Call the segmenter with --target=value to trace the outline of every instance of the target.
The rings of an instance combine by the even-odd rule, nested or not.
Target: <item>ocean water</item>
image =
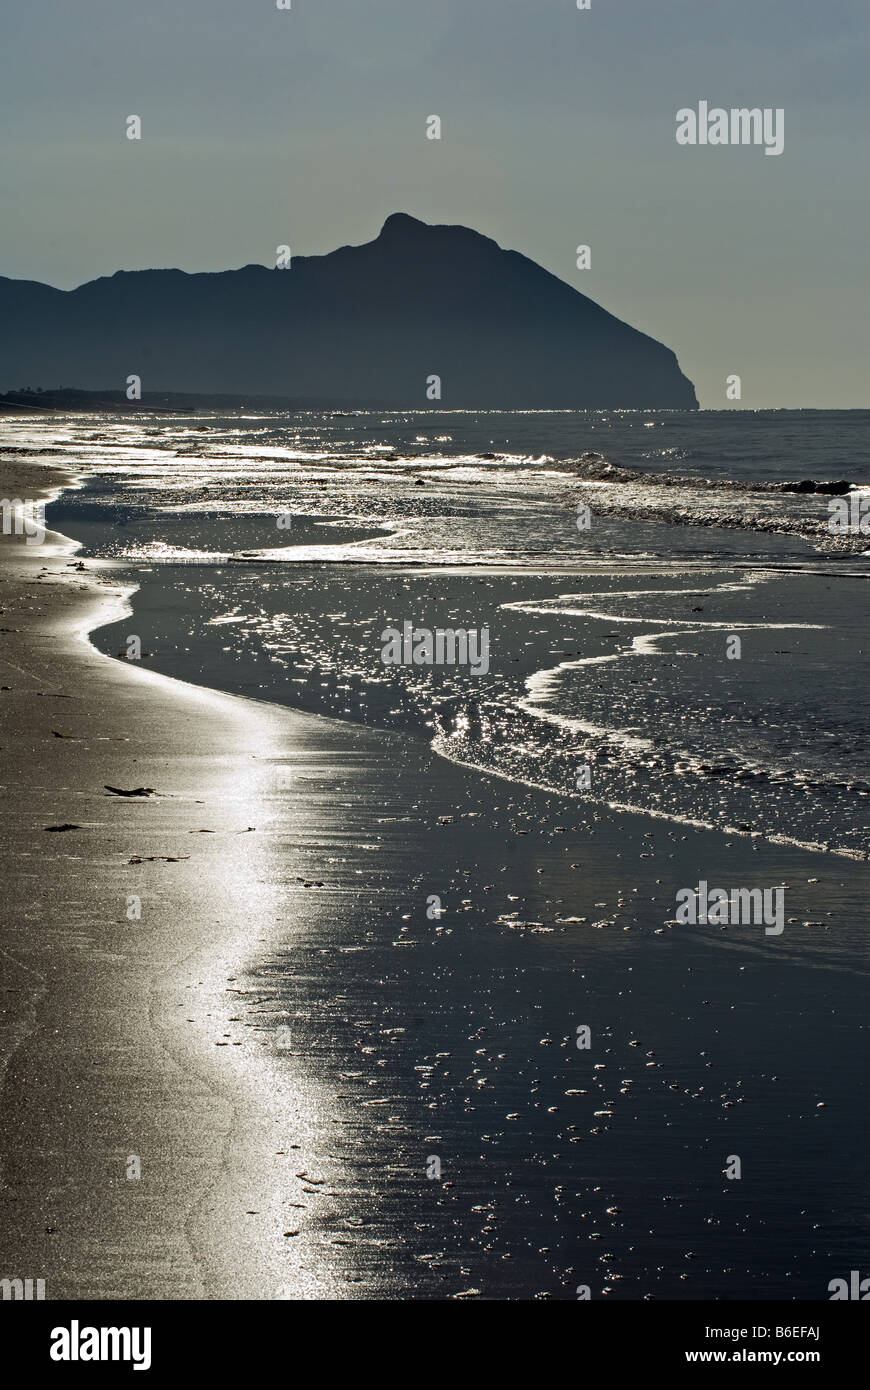
[[[81,480],[49,509],[48,520],[91,554],[122,560],[132,613],[93,634],[100,649],[124,659],[131,634],[141,639],[143,664],[181,678],[347,720],[339,739],[308,733],[284,764],[260,769],[266,787],[258,826],[281,825],[297,812],[293,834],[264,836],[262,890],[269,899],[269,940],[251,931],[241,877],[242,948],[226,1007],[239,1039],[271,1048],[276,1023],[292,1024],[299,1054],[282,1054],[282,1072],[301,1087],[320,1076],[335,1100],[317,1158],[335,1206],[326,1215],[305,1210],[313,1267],[343,1268],[352,1295],[435,1298],[470,1289],[498,1298],[825,1298],[828,1280],[862,1267],[866,1252],[866,869],[868,768],[866,537],[832,538],[825,493],[782,489],[804,479],[853,485],[862,496],[864,414],[107,416],[9,422],[2,447],[67,462]],[[698,882],[783,885],[788,924],[769,938],[754,928],[673,925],[675,889]],[[383,631],[409,623],[490,632],[487,668],[384,665]],[[336,766],[307,780],[306,737]],[[432,1153],[444,1156],[445,1184],[424,1180]],[[728,1155],[743,1155],[746,1181],[722,1176]],[[583,1054],[575,1047],[577,1023],[589,1022],[596,1040]],[[423,904],[443,894],[444,920],[429,921]],[[578,506],[589,506],[589,529],[578,530]]]
[[[16,422],[7,429],[6,448],[42,449],[81,469],[81,485],[49,510],[49,524],[83,541],[85,553],[123,559],[137,586],[132,615],[95,636],[99,646],[119,655],[135,633],[154,668],[233,691],[426,737],[446,757],[569,796],[863,857],[868,846],[868,539],[863,534],[831,535],[827,492],[792,490],[797,483],[837,483],[863,498],[870,479],[861,448],[868,415],[854,412],[492,412],[316,413],[258,416],[96,416]],[[384,665],[382,632],[410,622],[415,629],[464,629],[489,633],[489,668],[474,675],[467,665]]]

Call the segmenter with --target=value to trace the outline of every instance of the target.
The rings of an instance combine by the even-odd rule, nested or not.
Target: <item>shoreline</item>
[[[215,961],[247,954],[274,929],[260,910],[240,929],[227,905],[245,826],[235,824],[239,789],[252,781],[248,763],[292,744],[299,726],[322,722],[124,665],[98,652],[86,635],[126,605],[132,587],[112,584],[115,563],[91,561],[87,578],[73,566],[77,543],[50,531],[42,547],[4,536],[0,551],[3,613],[20,625],[3,636],[4,714],[24,746],[16,759],[4,737],[4,833],[8,902],[22,902],[25,883],[32,893],[23,924],[5,913],[2,935],[5,1055],[0,1146],[0,1264],[12,1271],[38,1268],[49,1298],[257,1298],[329,1296],[260,1231],[252,1237],[247,1209],[273,1200],[263,1187],[274,1164],[273,1124],[306,1131],[305,1116],[286,1114],[285,1082],[253,1108],[269,1059],[247,1059],[246,1068],[216,1067],[212,1058],[229,1011],[214,976]],[[132,786],[146,781],[173,788],[169,796],[141,801],[111,796],[103,785]],[[194,1042],[185,1037],[173,1017],[180,989],[196,991]],[[38,490],[46,469],[19,469],[13,488]],[[223,903],[202,896],[201,875],[226,889]],[[55,589],[44,609],[24,601],[49,584]],[[16,787],[27,787],[25,818],[9,799]],[[141,900],[141,919],[128,922],[130,894]],[[125,1177],[132,1154],[141,1159],[141,1179]],[[79,828],[48,836],[47,826],[68,823]],[[151,852],[171,862],[138,865]],[[57,761],[61,752],[74,755],[72,768]],[[215,835],[198,835],[203,819]]]
[[[774,946],[747,932],[678,935],[663,928],[670,884],[745,874],[790,882],[802,916],[860,921],[864,882],[853,865],[768,844],[752,852],[723,835],[567,804],[557,796],[504,786],[392,734],[188,684],[105,656],[79,636],[108,602],[124,602],[111,561],[74,569],[75,544],[55,537],[48,551],[3,538],[3,635],[5,831],[8,894],[2,934],[3,1034],[9,1053],[0,1093],[0,1275],[45,1278],[47,1298],[571,1298],[578,1279],[617,1298],[824,1297],[810,1248],[836,1243],[833,1274],[860,1258],[859,1234],[836,1234],[859,1200],[837,1146],[855,1133],[856,1078],[864,1076],[848,1024],[860,1014],[863,978],[850,978],[863,935],[856,925],[847,959],[798,926]],[[770,1243],[765,1261],[729,1287],[721,1272],[746,1242],[706,1213],[727,1204],[718,1151],[752,1151],[771,1132],[796,1173],[787,1193],[780,1172],[738,1198],[745,1228]],[[572,1047],[575,1018],[596,1028],[595,1075]],[[747,1112],[713,1099],[699,1054],[715,1057],[716,1085]],[[840,1018],[833,1025],[817,981],[837,981]],[[104,787],[154,786],[158,797],[113,797]],[[428,920],[424,905],[439,891],[449,906],[442,922]],[[442,1155],[445,1184],[426,1181],[429,1154]],[[142,1179],[125,1177],[130,1154],[142,1159]],[[129,895],[141,899],[141,919],[126,918]],[[807,1262],[787,1284],[797,1245]],[[83,829],[47,834],[45,826],[68,822]],[[749,1031],[732,1036],[735,1006]],[[290,1027],[290,1045],[277,1046],[276,1029]],[[686,1274],[689,1247],[703,1252]],[[776,995],[775,1018],[759,1004]]]

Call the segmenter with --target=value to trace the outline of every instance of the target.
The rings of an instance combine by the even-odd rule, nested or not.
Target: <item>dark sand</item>
[[[867,1263],[865,865],[603,810],[450,765],[417,740],[202,690],[102,656],[78,636],[119,600],[117,571],[101,563],[76,571],[68,547],[45,550],[2,539],[0,673],[3,725],[2,1092],[0,1096],[0,1276],[45,1278],[47,1298],[571,1297],[585,1283],[595,1298],[827,1298],[827,1282]],[[703,879],[728,886],[789,884],[783,937],[765,937],[762,928],[670,928],[676,889]],[[9,495],[32,495],[46,468],[3,479]],[[106,794],[105,784],[162,793],[139,801]],[[730,1154],[742,1157],[742,1181],[724,1179]],[[440,921],[425,914],[432,893],[448,908]],[[125,1177],[128,1154],[141,1156],[141,1180]],[[592,1027],[591,1050],[574,1046],[581,1024]],[[141,921],[125,917],[130,894],[141,897]],[[425,1175],[431,1155],[441,1160],[441,1181]]]

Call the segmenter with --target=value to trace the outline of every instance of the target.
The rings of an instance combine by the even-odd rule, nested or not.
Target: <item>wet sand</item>
[[[122,601],[117,570],[97,561],[78,572],[68,546],[44,552],[5,536],[0,544],[0,695],[3,723],[2,1090],[0,1094],[0,1276],[45,1278],[47,1298],[574,1298],[581,1284],[596,1298],[827,1298],[827,1282],[867,1262],[866,954],[863,943],[866,866],[629,815],[517,786],[438,759],[424,741],[200,689],[100,655],[79,635]],[[761,928],[671,928],[675,890],[704,878],[714,884],[788,884],[785,934],[766,939]],[[29,496],[48,469],[5,471],[6,490]],[[158,796],[122,798],[104,788],[154,787]],[[731,1154],[742,1157],[743,1179],[729,1182],[722,1172]],[[141,1158],[141,1179],[126,1177],[131,1154]],[[591,1048],[576,1048],[580,1026],[591,1028]],[[139,921],[126,916],[132,895],[142,900]],[[447,912],[427,917],[435,894]]]

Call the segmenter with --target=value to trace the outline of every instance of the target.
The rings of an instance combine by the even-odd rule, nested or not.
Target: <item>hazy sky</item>
[[[306,255],[372,239],[390,211],[472,226],[530,257],[675,351],[705,407],[725,407],[725,377],[741,374],[744,406],[866,406],[868,314],[867,0],[591,0],[590,11],[577,11],[576,0],[297,0],[284,12],[271,0],[12,0],[4,5],[0,63],[0,189],[0,274],[68,287],[117,270],[159,266],[212,270],[274,260],[279,243]],[[786,145],[778,158],[757,147],[679,147],[674,113],[702,100],[713,106],[783,107]],[[142,141],[126,139],[126,117],[142,117]],[[575,247],[591,246],[591,270],[576,270]],[[443,121],[441,142],[426,139],[427,115]]]

